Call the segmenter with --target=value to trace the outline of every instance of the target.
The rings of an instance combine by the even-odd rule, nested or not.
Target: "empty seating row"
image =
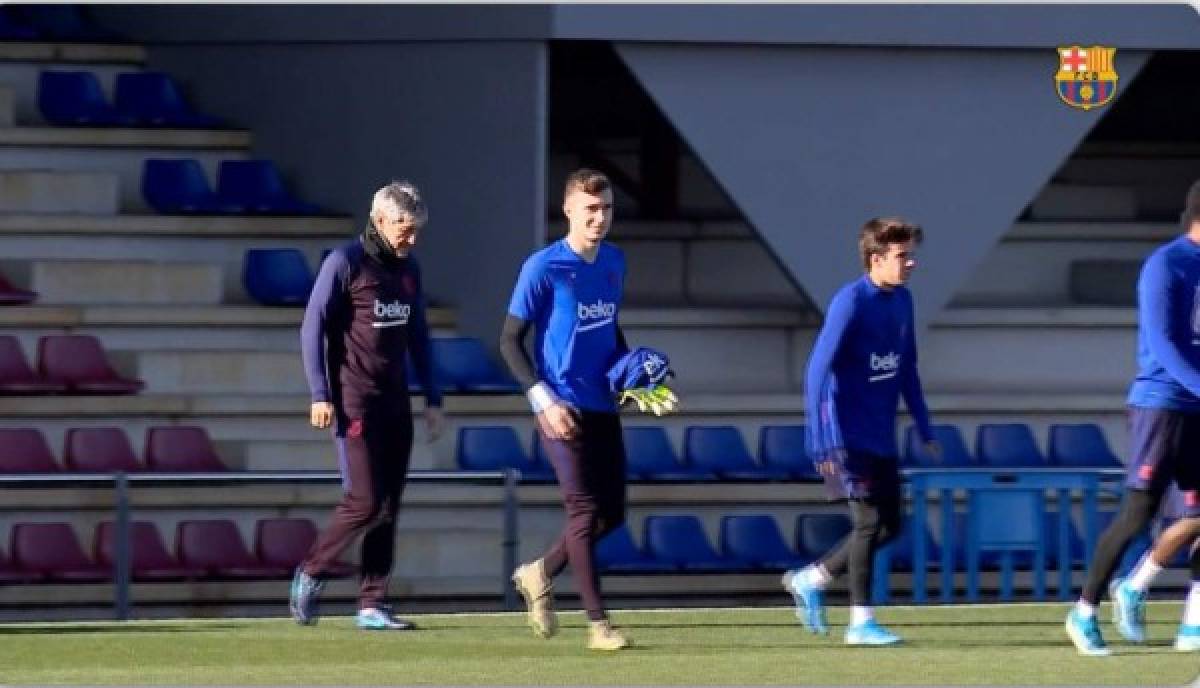
[[[142,71],[121,73],[116,76],[114,99],[109,103],[95,74],[87,71],[43,71],[39,76],[38,105],[44,119],[51,124],[63,126],[110,126],[196,128],[216,128],[223,125],[219,119],[194,111],[183,98],[177,85],[168,74]]]
[[[691,426],[685,429],[682,456],[676,453],[664,428],[657,426],[624,427],[623,433],[627,459],[627,475],[630,479],[659,481],[822,480],[806,450],[804,425],[765,425],[759,431],[757,456],[752,455],[736,426]],[[967,450],[960,432],[956,426],[935,426],[935,432],[944,447],[940,461],[928,455],[914,428],[907,429],[903,464],[907,467],[1022,467],[1055,466],[1087,468],[1114,468],[1122,465],[1109,448],[1099,427],[1093,424],[1055,425],[1050,428],[1049,457],[1043,457],[1033,440],[1032,432],[1024,425],[980,425],[975,459]],[[526,453],[515,430],[508,426],[460,427],[456,455],[458,467],[465,470],[519,469],[527,480],[553,479],[553,473],[534,432],[532,455]]]
[[[134,394],[144,387],[144,381],[123,377],[113,369],[98,339],[88,335],[49,335],[40,337],[37,344],[37,362],[36,371],[29,365],[15,336],[0,334],[0,395],[54,394],[101,395]]]
[[[0,473],[45,473],[62,471],[100,473],[153,471],[158,472],[220,472],[228,470],[217,454],[204,428],[189,426],[150,427],[146,433],[143,453],[144,463],[139,461],[125,432],[117,427],[73,428],[66,431],[62,465],[57,463],[42,433],[35,428],[0,428]]]
[[[295,568],[305,557],[317,535],[316,525],[308,519],[261,519],[256,523],[254,550],[249,550],[232,520],[183,520],[176,526],[174,554],[168,549],[156,526],[151,522],[133,521],[130,525],[130,569],[134,582],[161,582],[191,580],[280,580],[290,578]],[[91,557],[85,552],[71,525],[63,522],[45,523],[15,523],[12,528],[8,558],[0,551],[0,583],[73,582],[101,582],[113,579],[117,532],[113,520],[98,523],[93,535]],[[329,577],[344,577],[353,573],[350,565],[339,563]]]
[[[119,35],[92,22],[85,9],[77,5],[62,4],[38,5],[8,4],[0,7],[0,40],[25,41],[96,42],[114,42],[124,40]]]
[[[309,215],[322,213],[322,209],[317,205],[297,200],[287,188],[279,171],[271,160],[224,160],[219,163],[215,192],[200,162],[191,158],[174,159],[152,158],[144,161],[141,189],[144,199],[151,208],[162,214],[182,214],[223,215],[228,214]]]
[[[38,294],[35,292],[19,288],[10,283],[3,275],[0,275],[0,305],[24,305],[30,303],[36,299]]]

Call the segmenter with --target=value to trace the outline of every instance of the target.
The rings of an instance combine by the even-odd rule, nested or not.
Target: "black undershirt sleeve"
[[[532,325],[531,322],[511,315],[507,315],[501,332],[499,346],[501,355],[512,375],[526,392],[535,386],[539,380],[535,375],[532,362],[524,346],[524,340]]]

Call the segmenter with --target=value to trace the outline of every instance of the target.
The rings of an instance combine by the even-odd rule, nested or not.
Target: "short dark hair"
[[[1181,216],[1181,222],[1183,230],[1187,231],[1193,223],[1200,222],[1200,180],[1196,180],[1190,188],[1185,198],[1185,206]]]
[[[567,178],[564,189],[564,199],[577,189],[589,194],[597,194],[612,187],[608,177],[600,171],[589,168],[580,168],[570,174]]]
[[[870,258],[874,255],[883,255],[887,253],[889,245],[903,243],[911,241],[919,243],[923,240],[923,231],[921,227],[897,217],[884,217],[869,219],[863,226],[860,232],[859,243],[859,248],[864,267],[869,270],[871,265]]]

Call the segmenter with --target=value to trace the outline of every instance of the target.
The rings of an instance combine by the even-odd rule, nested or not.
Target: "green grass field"
[[[564,613],[562,633],[548,641],[532,637],[519,614],[413,616],[423,630],[407,633],[358,632],[347,617],[324,618],[317,627],[302,628],[285,619],[254,619],[0,624],[0,684],[529,684],[1085,684],[1186,685],[1200,676],[1200,654],[1177,653],[1170,647],[1182,606],[1174,603],[1152,603],[1148,613],[1150,643],[1139,647],[1121,644],[1109,623],[1103,626],[1116,654],[1108,658],[1079,658],[1062,633],[1063,604],[956,607],[896,607],[879,610],[881,620],[905,636],[905,646],[889,648],[848,648],[840,643],[845,609],[832,608],[833,634],[825,638],[812,637],[796,624],[790,608],[614,612],[613,619],[630,633],[636,647],[605,655],[584,650],[584,621],[579,613]]]

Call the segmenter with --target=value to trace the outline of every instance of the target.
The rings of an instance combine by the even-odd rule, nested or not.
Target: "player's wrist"
[[[549,385],[544,382],[538,382],[526,392],[526,396],[534,413],[540,413],[552,406],[559,403],[559,399]]]

